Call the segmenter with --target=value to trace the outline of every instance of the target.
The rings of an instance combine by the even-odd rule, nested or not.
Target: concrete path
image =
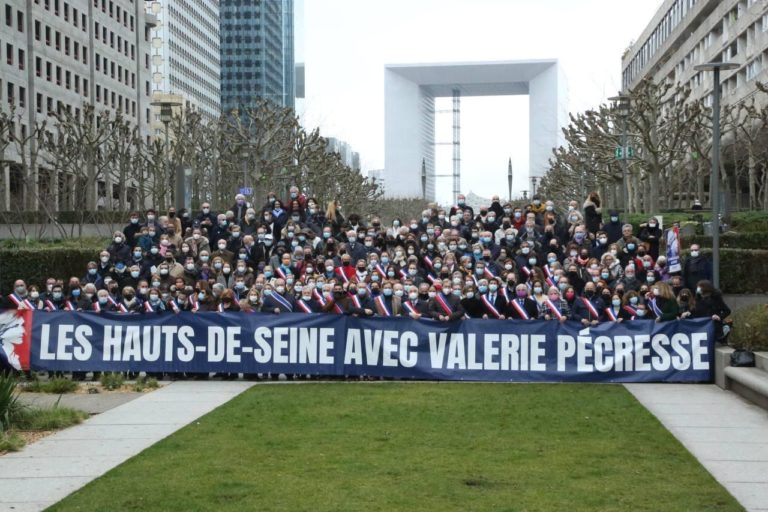
[[[749,512],[768,511],[768,412],[754,405],[731,392],[723,390],[713,385],[659,384],[634,384],[625,386],[705,467]]]
[[[77,394],[67,394],[21,393],[20,398],[22,403],[35,407],[40,407],[45,408],[57,405],[77,409],[85,412],[89,414],[100,414],[134,400],[148,393],[130,392],[121,392],[119,393]]]
[[[19,452],[6,454],[0,458],[0,511],[24,512],[41,510],[57,502],[101,475],[203,415],[233,398],[254,384],[249,382],[208,382],[178,381],[87,420],[82,424],[62,431],[29,446]]]

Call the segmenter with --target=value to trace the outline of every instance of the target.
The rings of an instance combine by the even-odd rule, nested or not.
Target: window
[[[45,44],[48,46],[50,46],[51,42],[51,28],[48,26],[46,26],[45,29]]]
[[[7,64],[9,65],[13,65],[13,46],[10,44],[6,44],[6,56]]]
[[[74,78],[74,91],[77,93],[81,92],[80,91],[80,79],[79,75],[75,75]]]
[[[22,49],[18,49],[18,66],[20,70],[24,70],[25,68],[25,51]]]
[[[65,55],[70,55],[70,38],[65,36],[64,43],[64,47]]]
[[[74,27],[78,28],[78,17],[79,19],[78,11],[77,9],[73,7],[72,10],[72,15],[73,23]]]
[[[755,78],[762,70],[762,56],[759,56],[748,63],[746,69],[746,79],[751,80]]]
[[[35,60],[35,66],[36,76],[41,77],[42,75],[42,60],[40,57],[36,57]]]
[[[21,11],[17,11],[17,29],[20,33],[24,31],[24,13]]]
[[[65,74],[65,86],[68,91],[71,87],[71,73],[70,71],[66,71]]]
[[[42,33],[41,25],[40,21],[36,20],[35,19],[34,26],[34,36],[37,41],[41,41],[41,31]]]
[[[56,66],[56,83],[57,85],[61,85],[62,77],[62,69],[60,66]]]
[[[61,50],[61,35],[59,31],[55,31],[55,38],[54,36],[55,46],[56,50],[59,51]]]
[[[12,8],[10,5],[6,5],[5,8],[5,22],[8,27],[12,26],[13,18],[12,12]]]
[[[96,87],[96,102],[99,102],[101,99],[101,86],[97,84]]]
[[[99,22],[95,22],[95,39],[97,39],[97,41],[100,37],[100,33],[99,26],[100,28]]]
[[[36,109],[37,113],[42,113],[43,95],[37,92],[36,97]]]
[[[53,100],[51,97],[47,97],[46,100],[46,112],[50,114],[51,113],[53,112]]]
[[[19,89],[19,105],[22,109],[26,107],[26,90],[25,88],[20,86]]]
[[[83,95],[86,97],[90,96],[89,95],[88,80],[84,78],[83,81]]]
[[[83,52],[82,57],[83,64],[88,64],[88,48],[85,46],[83,46]]]
[[[15,93],[14,94],[15,87],[13,83],[9,82],[7,84],[7,100],[9,105],[13,105],[14,101]]]
[[[68,22],[69,20],[69,5],[65,2],[64,1],[63,8],[64,16],[64,20]]]
[[[46,62],[46,77],[47,81],[51,82],[52,80],[52,66],[51,62]]]

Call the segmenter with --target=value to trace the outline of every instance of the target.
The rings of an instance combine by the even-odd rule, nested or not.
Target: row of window
[[[115,61],[111,61],[105,57],[102,57],[96,52],[94,62],[96,71],[102,71],[104,76],[109,76],[113,79],[123,84],[132,88],[136,88],[136,75],[134,72],[130,72],[128,68],[124,68],[120,65],[115,63]]]
[[[116,19],[118,23],[122,23],[126,28],[130,28],[133,33],[134,29],[134,16],[131,14],[129,15],[128,11],[115,4],[112,0],[93,0],[94,8],[98,9],[100,6],[103,13],[108,13],[109,17]]]
[[[44,37],[45,46],[53,47],[58,51],[63,51],[66,56],[72,55],[75,61],[82,61],[83,64],[88,64],[88,47],[84,44],[81,45],[77,40],[72,39],[68,36],[62,37],[62,33],[53,29],[46,24],[44,28],[39,20],[34,20],[34,34],[35,40],[42,42]]]
[[[129,44],[128,39],[124,39],[113,31],[108,29],[106,25],[100,25],[99,22],[95,22],[94,29],[94,36],[96,40],[102,39],[101,40],[104,45],[108,44],[111,48],[116,49],[118,53],[121,53],[127,57],[129,56],[129,47],[130,49],[130,59],[135,61],[135,44]]]

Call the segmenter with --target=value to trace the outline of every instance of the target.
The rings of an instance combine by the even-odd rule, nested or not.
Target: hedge
[[[81,277],[85,275],[88,261],[97,261],[99,251],[103,249],[104,245],[98,246],[84,245],[80,247],[67,247],[39,245],[34,247],[6,248],[0,248],[0,290],[4,295],[10,293],[14,280],[21,278],[31,284],[43,285],[48,277],[56,277],[66,281],[73,276]]]
[[[768,230],[763,232],[723,233],[720,237],[720,244],[721,248],[743,249],[768,249]],[[695,235],[695,236],[683,239],[683,245],[687,247],[695,243],[703,247],[712,247],[712,236]]]
[[[116,211],[98,211],[94,212],[80,211],[61,211],[54,214],[54,218],[61,224],[115,224],[124,225],[128,224],[130,212]],[[7,224],[45,224],[49,222],[47,215],[42,212],[27,211],[17,212],[12,211],[8,212],[0,212],[0,222]]]
[[[768,250],[722,248],[720,252],[721,257],[720,268],[720,287],[724,294],[748,294],[768,292]],[[702,249],[703,253],[711,257],[711,249]]]

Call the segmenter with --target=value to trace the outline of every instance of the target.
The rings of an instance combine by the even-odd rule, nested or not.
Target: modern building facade
[[[221,113],[219,11],[218,0],[160,0],[145,2],[147,16],[155,18],[155,24],[151,31],[151,89],[153,102],[157,103],[170,96],[176,98],[185,106],[189,106],[201,114],[205,121],[214,121]],[[156,137],[163,130],[159,119],[159,107],[154,106],[151,118],[151,131]]]
[[[755,82],[766,80],[765,68],[768,63],[768,3],[764,0],[666,0],[636,42],[627,51],[622,59],[622,86],[624,91],[632,90],[644,77],[659,82],[666,80],[674,84],[689,84],[694,99],[702,98],[711,105],[711,94],[714,88],[712,73],[693,69],[697,65],[713,61],[726,61],[738,63],[739,69],[722,72],[722,104],[734,104],[744,100],[756,93]]]
[[[22,138],[35,123],[44,120],[50,112],[68,111],[79,118],[86,103],[94,105],[97,110],[120,111],[137,126],[142,137],[149,137],[150,99],[150,59],[149,44],[151,19],[146,18],[143,0],[2,0],[0,15],[0,100],[4,111],[14,111],[19,120],[13,127]],[[40,168],[37,181],[33,184],[47,200],[47,206],[57,210],[75,209],[75,184],[70,176],[54,176],[53,171]],[[3,208],[8,209],[22,188],[11,163],[20,157],[8,146],[0,164]],[[97,183],[99,196],[109,197],[113,183]]]
[[[541,177],[547,171],[552,150],[562,143],[561,127],[567,122],[566,85],[557,60],[535,60],[531,61],[390,65],[385,67],[385,169],[388,197],[420,197],[424,194],[428,200],[435,200],[435,97],[453,97],[453,192],[455,196],[465,184],[471,189],[472,183],[462,184],[460,168],[460,101],[462,97],[481,96],[528,95],[530,103],[529,126],[529,177]],[[422,173],[426,172],[426,186],[422,187]],[[472,178],[482,178],[475,173]]]
[[[293,0],[221,0],[220,7],[221,101],[222,111],[226,112],[251,105],[255,97],[261,97],[283,106],[294,107],[295,89]]]
[[[359,153],[352,150],[352,147],[346,142],[333,137],[327,138],[326,151],[329,153],[337,153],[339,156],[342,163],[351,168],[359,171],[361,166]]]

